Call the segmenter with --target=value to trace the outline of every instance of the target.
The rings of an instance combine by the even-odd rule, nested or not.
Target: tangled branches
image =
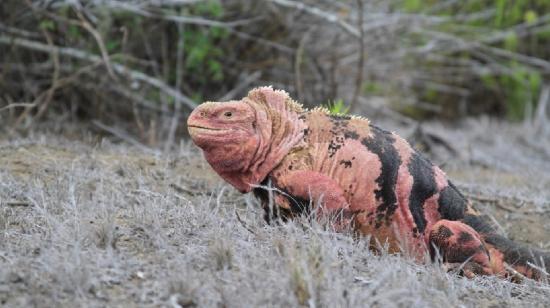
[[[536,36],[550,31],[550,14],[540,14],[532,18],[495,27],[482,26],[499,17],[499,8],[488,6],[481,10],[463,10],[456,6],[456,1],[440,1],[433,5],[411,9],[403,6],[402,1],[382,0],[313,1],[281,0],[244,1],[150,0],[32,1],[2,1],[0,8],[0,116],[7,132],[30,128],[40,118],[60,117],[75,120],[94,120],[123,127],[144,143],[156,143],[160,140],[173,141],[182,118],[198,103],[204,100],[229,99],[243,95],[253,85],[268,84],[285,88],[307,105],[316,105],[343,98],[358,113],[371,113],[373,106],[367,98],[376,97],[383,101],[382,108],[393,106],[412,115],[465,115],[474,112],[508,112],[517,108],[507,102],[513,99],[527,102],[520,108],[535,108],[550,74],[550,56],[545,49],[536,47],[548,42],[547,38]],[[535,38],[538,45],[520,43]],[[519,47],[511,48],[512,37]]]

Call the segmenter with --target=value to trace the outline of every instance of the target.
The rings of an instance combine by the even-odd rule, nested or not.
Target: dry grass
[[[199,154],[189,143],[182,143],[177,151],[166,154],[150,154],[125,145],[115,145],[105,140],[98,143],[72,142],[52,136],[32,136],[25,139],[0,142],[0,304],[8,306],[170,306],[174,307],[213,306],[247,307],[254,306],[283,306],[338,307],[361,306],[432,306],[545,306],[550,296],[549,285],[527,281],[521,285],[490,277],[469,280],[444,272],[437,264],[419,265],[404,257],[393,255],[374,255],[367,249],[366,241],[328,231],[318,224],[302,220],[280,225],[266,225],[262,219],[263,214],[253,199],[239,194],[216,178]],[[523,192],[509,189],[496,181],[475,188],[465,187],[475,192],[488,192],[491,185],[521,198]],[[480,171],[471,163],[473,172],[459,175],[457,166],[448,167],[468,184]],[[475,157],[494,158],[486,146],[480,146]],[[549,204],[535,200],[535,207],[547,211]],[[506,164],[520,164],[522,159],[509,157]],[[499,167],[488,166],[487,171],[505,172]],[[505,229],[517,235],[506,223],[502,221]],[[540,192],[539,198],[548,198],[548,192]],[[499,213],[499,208],[488,206],[493,213]],[[485,131],[495,130],[495,126],[487,125]],[[476,139],[471,133],[464,141]],[[516,140],[510,132],[507,140]],[[548,239],[548,229],[541,237]],[[547,175],[539,178],[548,182]]]

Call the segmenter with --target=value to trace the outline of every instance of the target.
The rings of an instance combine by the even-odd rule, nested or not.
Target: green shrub
[[[329,101],[327,105],[327,109],[329,110],[330,114],[339,115],[343,115],[348,113],[349,111],[349,106],[346,106],[346,105],[342,99],[338,99],[333,101]]]
[[[535,107],[541,87],[542,74],[536,67],[532,67],[525,63],[520,63],[512,57],[493,57],[492,61],[501,68],[497,71],[492,71],[482,74],[476,78],[467,75],[451,76],[447,79],[440,80],[442,84],[461,87],[473,92],[470,96],[470,105],[476,104],[475,109],[484,112],[498,110],[503,110],[509,119],[520,120],[526,117]],[[442,6],[435,13],[440,16],[452,16],[486,12],[491,12],[485,17],[462,22],[450,21],[439,25],[437,30],[460,37],[467,41],[472,39],[480,41],[484,39],[484,33],[496,33],[495,31],[507,30],[514,26],[521,24],[531,25],[539,19],[539,12],[550,12],[550,1],[544,0],[500,0],[492,1],[470,0],[468,1],[458,1],[452,5]],[[550,43],[550,31],[543,31],[522,36],[518,36],[516,32],[511,31],[504,39],[489,44],[490,47],[501,49],[508,52],[527,55],[544,59],[550,57],[548,47]],[[423,101],[449,108],[457,108],[462,97],[454,96],[428,88],[419,90],[418,96]],[[419,14],[428,12],[433,15],[434,5],[442,4],[443,1],[429,1],[405,0],[400,2],[396,9]],[[469,50],[444,55],[456,59],[472,59],[486,65],[488,60]],[[422,64],[430,68],[435,68],[442,63],[426,62]],[[460,31],[465,26],[474,29],[480,29],[479,34],[474,31]]]

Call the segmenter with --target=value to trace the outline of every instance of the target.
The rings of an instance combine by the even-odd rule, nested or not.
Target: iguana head
[[[199,105],[188,118],[188,129],[191,137],[195,144],[203,149],[209,161],[217,171],[236,171],[245,167],[247,161],[251,160],[252,156],[258,147],[259,139],[255,126],[256,118],[255,112],[251,106],[241,101],[232,101],[228,102],[209,102]]]
[[[262,87],[250,91],[248,95],[241,100],[225,102],[207,102],[200,105],[192,112],[187,121],[189,133],[194,143],[202,149],[208,162],[218,174],[242,192],[249,192],[255,184],[259,184],[276,165],[280,162],[290,149],[302,136],[303,124],[298,118],[298,112],[301,111],[301,106],[292,101],[286,92],[274,90],[270,87]]]

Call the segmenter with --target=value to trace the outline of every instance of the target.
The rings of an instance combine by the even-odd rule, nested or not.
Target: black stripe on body
[[[395,138],[390,132],[383,130],[375,126],[371,125],[371,129],[373,136],[369,138],[364,138],[361,143],[370,151],[378,156],[381,163],[381,175],[375,180],[379,187],[375,192],[376,199],[379,203],[377,210],[375,227],[379,228],[385,219],[386,225],[390,224],[392,216],[398,207],[396,192],[395,190],[396,186],[398,172],[401,161],[398,151],[394,146]]]
[[[449,181],[447,186],[442,190],[441,190],[438,201],[438,210],[440,214],[442,219],[451,220],[459,220],[463,218],[467,209],[468,201],[450,181]]]
[[[410,173],[413,179],[413,183],[409,199],[409,209],[412,215],[416,225],[416,231],[422,233],[424,232],[427,223],[424,212],[424,203],[437,192],[437,184],[435,180],[433,166],[429,161],[416,152],[414,152],[411,157],[408,167]]]
[[[330,128],[331,139],[328,145],[328,150],[329,158],[332,158],[345,144],[345,133],[347,129],[350,118],[349,116],[341,115],[329,115],[328,117],[332,125],[331,130]]]
[[[268,224],[275,219],[279,219],[286,221],[290,218],[302,214],[309,214],[311,211],[311,205],[309,200],[293,196],[287,191],[281,188],[273,187],[268,177],[260,184],[262,187],[254,188],[253,193],[256,198],[259,199],[264,210],[264,218]],[[269,205],[269,188],[266,187],[271,187],[273,190],[273,196],[278,193],[285,197],[289,201],[290,209],[283,208],[274,203],[273,204],[271,209]]]

